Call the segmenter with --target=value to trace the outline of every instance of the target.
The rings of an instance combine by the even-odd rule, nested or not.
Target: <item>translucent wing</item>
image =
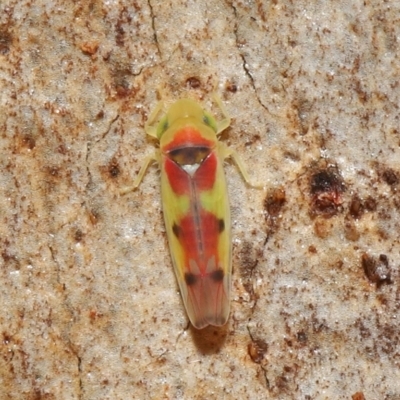
[[[231,268],[231,249],[230,214],[225,177],[222,167],[222,162],[218,156],[216,148],[205,151],[202,147],[188,150],[191,157],[198,161],[200,157],[202,162],[182,164],[164,155],[162,157],[162,166],[161,179],[164,216],[171,254],[182,297],[189,317],[194,327],[201,329],[208,325],[214,325],[219,326],[225,324],[229,316],[230,302]],[[179,154],[180,158],[187,162],[189,157]],[[201,157],[197,153],[201,152]]]

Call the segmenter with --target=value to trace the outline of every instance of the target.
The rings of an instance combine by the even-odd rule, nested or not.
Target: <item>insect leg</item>
[[[229,157],[233,159],[244,179],[249,186],[256,188],[263,188],[264,186],[263,184],[251,182],[251,179],[247,171],[247,169],[244,163],[237,152],[234,150],[230,148],[220,141],[218,144],[219,146],[219,150],[222,157],[224,159]]]
[[[120,194],[123,195],[130,192],[135,190],[140,184],[145,174],[147,169],[151,162],[158,161],[158,153],[154,153],[146,158],[132,186],[128,186],[123,188],[120,190]]]
[[[151,113],[146,123],[145,124],[145,133],[155,138],[157,138],[157,129],[158,123],[159,122],[155,123],[158,115],[163,107],[163,103],[159,102],[155,108]]]
[[[218,95],[214,93],[213,98],[215,102],[219,108],[222,114],[223,118],[221,121],[217,121],[217,135],[230,126],[230,122],[231,120],[229,115],[226,109]]]

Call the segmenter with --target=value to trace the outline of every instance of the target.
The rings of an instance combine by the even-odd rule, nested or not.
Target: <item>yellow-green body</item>
[[[217,135],[229,125],[229,120],[220,101],[218,103],[225,117],[222,121],[218,122],[197,103],[189,99],[182,99],[173,104],[158,124],[152,125],[160,110],[156,109],[146,126],[146,132],[159,139],[160,148],[156,155],[148,159],[140,172],[133,188],[138,186],[150,161],[155,158],[161,166],[161,185],[163,212],[172,260],[180,290],[189,318],[195,328],[200,329],[210,325],[220,326],[226,323],[229,317],[231,278],[231,226],[228,193],[223,167],[225,157],[233,156],[247,182],[248,175],[236,154],[219,141]]]

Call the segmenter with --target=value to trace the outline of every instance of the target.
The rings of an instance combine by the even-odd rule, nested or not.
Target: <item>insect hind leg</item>
[[[244,163],[237,152],[234,150],[230,148],[223,143],[219,141],[219,150],[222,157],[224,159],[229,157],[234,161],[245,181],[249,186],[256,188],[262,188],[265,186],[261,184],[253,182],[252,181],[247,171],[247,169]]]
[[[151,162],[158,161],[158,153],[154,153],[146,158],[142,165],[142,166],[134,182],[133,181],[133,185],[124,187],[118,192],[122,195],[123,195],[130,192],[135,190],[140,184]]]

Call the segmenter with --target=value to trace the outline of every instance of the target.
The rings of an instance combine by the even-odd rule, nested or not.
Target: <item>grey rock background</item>
[[[0,238],[1,246],[0,269],[0,394],[2,399],[324,399],[400,399],[399,266],[400,262],[399,223],[400,196],[399,61],[400,7],[396,2],[241,1],[172,1],[100,1],[82,2],[4,0],[0,5]],[[248,188],[232,163],[226,164],[233,218],[233,291],[231,319],[225,328],[190,329],[177,289],[163,227],[157,168],[151,167],[138,191],[121,197],[118,190],[132,182],[145,156],[153,151],[156,144],[144,135],[143,125],[160,98],[167,104],[188,95],[212,110],[211,94],[217,91],[232,117],[232,125],[220,138],[239,152],[255,181],[265,183],[265,191]]]

